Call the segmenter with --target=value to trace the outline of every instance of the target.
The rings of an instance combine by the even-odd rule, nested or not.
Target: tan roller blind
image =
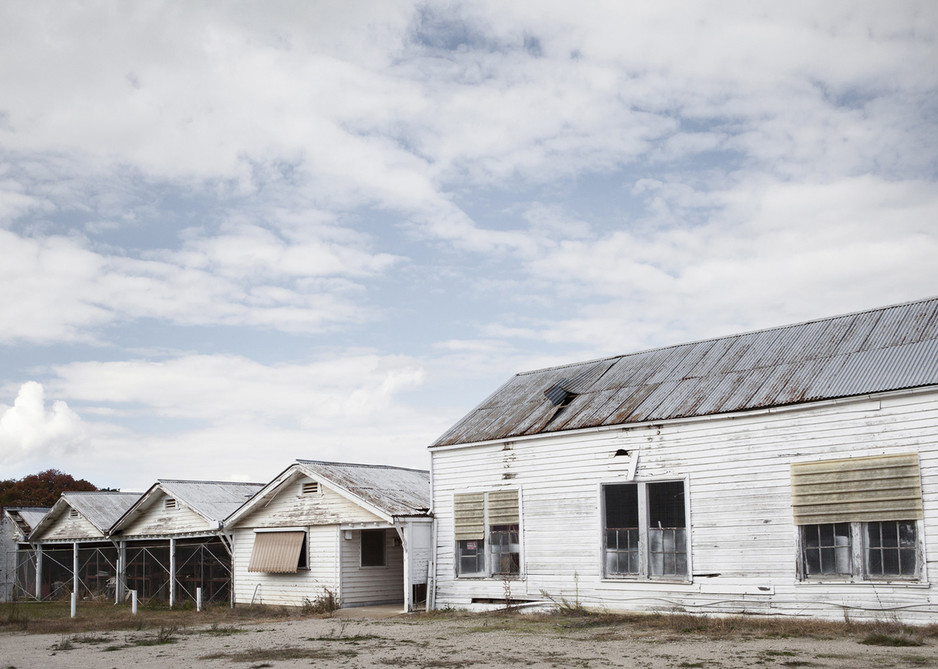
[[[255,534],[254,543],[248,568],[248,572],[285,573],[296,573],[305,536],[305,531],[286,531],[284,532],[259,532]]]
[[[922,519],[921,486],[918,455],[913,454],[865,457],[799,463],[791,465],[792,500],[795,524],[802,525],[845,522],[904,520]]]
[[[519,523],[519,513],[518,490],[506,490],[504,491],[494,491],[488,493],[488,521],[490,526],[503,525],[511,525]]]
[[[484,540],[485,531],[484,508],[484,493],[467,493],[465,494],[455,494],[454,499],[454,520],[456,540]]]

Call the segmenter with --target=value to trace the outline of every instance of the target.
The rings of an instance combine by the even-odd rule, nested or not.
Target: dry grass
[[[809,638],[819,639],[856,638],[870,645],[888,645],[907,646],[922,645],[926,639],[938,639],[938,625],[911,627],[894,621],[856,622],[761,616],[713,616],[678,613],[622,614],[598,613],[580,610],[549,613],[521,613],[506,611],[479,613],[455,612],[420,614],[414,617],[428,623],[442,620],[471,618],[476,624],[467,629],[471,632],[511,631],[525,633],[561,633],[592,632],[591,638],[597,641],[646,636],[685,638],[692,637],[715,640],[738,639]]]
[[[212,626],[223,629],[240,622],[311,617],[310,613],[296,608],[260,606],[231,608],[227,606],[209,607],[200,612],[190,609],[171,609],[159,607],[140,607],[136,616],[132,615],[129,606],[101,603],[83,602],[79,604],[77,618],[71,619],[70,614],[70,604],[66,602],[17,602],[13,603],[0,603],[0,631],[26,631],[30,633],[72,634],[113,630],[137,630],[171,628],[183,629],[196,626]]]

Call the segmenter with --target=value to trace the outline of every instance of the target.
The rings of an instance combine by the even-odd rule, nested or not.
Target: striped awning
[[[792,501],[795,524],[801,525],[852,522],[916,520],[922,519],[922,493],[918,454],[910,454],[864,457],[797,463],[791,465]]]
[[[305,539],[305,532],[299,531],[269,532],[257,532],[254,539],[254,543],[248,568],[248,572],[283,573],[297,573],[300,557]]]

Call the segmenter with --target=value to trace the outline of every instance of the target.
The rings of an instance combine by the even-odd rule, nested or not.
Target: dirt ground
[[[938,643],[930,637],[916,639],[924,645],[901,647],[863,644],[869,633],[801,636],[776,636],[735,631],[727,638],[715,638],[713,630],[701,635],[691,630],[637,628],[617,621],[539,616],[479,616],[402,616],[380,619],[346,618],[306,618],[283,620],[248,620],[185,628],[166,626],[151,629],[47,634],[7,631],[0,632],[0,669],[41,667],[45,669],[193,667],[337,667],[626,667],[649,668],[697,667],[729,669],[759,667],[891,668],[938,667]]]

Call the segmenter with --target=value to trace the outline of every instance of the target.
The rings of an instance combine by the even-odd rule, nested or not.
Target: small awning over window
[[[484,508],[484,493],[468,493],[466,494],[455,494],[454,499],[454,515],[455,537],[457,541],[468,540],[484,540],[485,531]]]
[[[489,526],[510,525],[514,525],[519,524],[519,503],[517,490],[505,490],[503,491],[493,491],[488,494],[488,504]]]
[[[271,532],[257,532],[254,539],[254,543],[248,568],[248,572],[283,573],[297,573],[299,561],[305,537],[305,531],[293,531]]]
[[[918,520],[922,518],[922,497],[918,454],[911,454],[865,457],[798,463],[791,465],[792,500],[794,520],[798,525],[899,520]]]

